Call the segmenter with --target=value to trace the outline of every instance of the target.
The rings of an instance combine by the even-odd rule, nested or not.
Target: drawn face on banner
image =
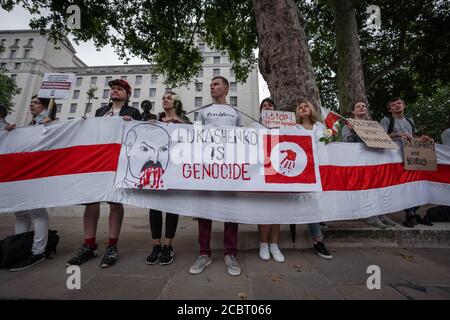
[[[141,188],[160,189],[162,181],[161,177],[164,173],[167,167],[169,160],[170,137],[165,129],[155,124],[139,124],[130,129],[127,134],[125,141],[128,164],[126,179],[134,183]]]

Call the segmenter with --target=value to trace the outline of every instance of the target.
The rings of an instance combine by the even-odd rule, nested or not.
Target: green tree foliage
[[[163,1],[153,0],[131,0],[127,1],[89,0],[62,1],[44,0],[31,1],[23,0],[0,0],[1,8],[10,11],[18,4],[36,16],[30,22],[31,27],[49,35],[52,40],[62,39],[69,34],[74,35],[74,42],[93,40],[97,48],[111,44],[120,58],[128,61],[131,54],[156,65],[159,72],[165,75],[167,83],[175,86],[189,83],[196,75],[202,64],[202,56],[195,43],[195,37],[198,33],[207,44],[228,53],[238,81],[243,82],[256,63],[253,51],[256,47],[256,30],[251,1],[245,0],[170,0]],[[81,11],[81,28],[72,30],[67,27],[66,19],[71,15],[66,13],[68,6],[73,4],[78,5]],[[44,9],[49,10],[50,14],[46,16],[38,15]]]
[[[440,88],[431,96],[420,96],[415,103],[406,106],[406,114],[410,116],[414,119],[417,128],[418,134],[425,134],[435,139],[436,142],[440,142],[440,136],[443,131],[448,128],[448,124],[450,115],[450,86]]]
[[[391,1],[387,0],[355,0],[354,3],[360,38],[361,55],[363,64],[367,92],[371,110],[375,119],[379,119],[386,111],[386,103],[390,96],[401,96],[407,103],[412,104],[421,97],[432,96],[440,87],[450,83],[450,65],[447,60],[450,55],[450,2],[438,0]],[[335,46],[335,36],[333,28],[333,14],[324,1],[316,0],[312,1],[297,1],[305,15],[306,24],[305,28],[309,38],[312,61],[321,95],[323,105],[338,110],[338,104],[336,93],[336,73],[338,61]],[[381,10],[381,30],[375,32],[365,27],[368,15],[365,9],[370,5],[378,5]]]
[[[17,85],[14,80],[12,80],[9,76],[4,74],[5,73],[0,73],[0,105],[4,106],[7,109],[8,113],[12,111],[13,103],[12,101],[14,96],[20,93],[22,91],[21,90]]]

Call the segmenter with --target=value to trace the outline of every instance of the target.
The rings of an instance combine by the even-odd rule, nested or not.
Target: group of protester
[[[16,219],[15,230],[16,234],[32,230],[34,225],[34,240],[31,252],[9,270],[14,271],[26,269],[44,260],[44,253],[48,237],[49,219],[46,209],[35,209],[15,213]],[[229,86],[228,80],[220,75],[211,79],[210,90],[213,103],[200,109],[196,120],[205,125],[218,126],[241,126],[241,115],[237,108],[233,107],[226,102]],[[145,264],[152,265],[159,263],[166,266],[174,261],[175,254],[172,246],[178,223],[178,214],[166,213],[165,238],[162,243],[163,216],[161,211],[150,209],[149,218],[153,249],[145,260]],[[100,108],[95,112],[95,117],[122,117],[126,121],[134,120],[149,121],[148,114],[142,114],[135,108],[127,104],[133,90],[128,82],[122,79],[116,79],[109,82],[111,102],[106,106]],[[66,265],[80,265],[98,255],[98,248],[96,239],[97,227],[100,214],[100,203],[85,204],[83,220],[84,232],[84,241],[76,254],[68,261]],[[403,137],[413,137],[415,133],[415,126],[412,119],[405,117],[404,112],[406,105],[402,99],[396,98],[388,101],[388,110],[392,116],[381,119],[381,124],[393,140],[399,140]],[[124,215],[124,206],[120,203],[109,203],[109,237],[108,244],[100,264],[102,268],[113,266],[118,261],[118,240]],[[304,99],[297,101],[294,110],[298,126],[305,130],[311,131],[318,143],[326,129],[312,103]],[[188,271],[192,274],[200,274],[212,261],[212,251],[210,245],[212,221],[208,219],[198,218],[198,233],[199,255]],[[284,262],[285,258],[277,244],[279,239],[280,224],[258,225],[260,237],[260,246],[259,255],[262,260],[268,260],[272,257],[277,262]],[[237,276],[241,274],[241,268],[237,259],[238,247],[238,223],[225,222],[223,239],[225,264],[230,275]],[[168,123],[191,124],[185,113],[179,96],[173,92],[166,92],[162,98],[163,112],[150,119]],[[33,96],[30,105],[30,111],[33,117],[30,125],[40,125],[54,121],[54,115],[49,115],[49,100]],[[308,227],[314,251],[323,259],[332,259],[332,255],[324,245],[321,223],[310,223]],[[365,101],[357,101],[352,108],[352,116],[356,119],[370,119]],[[418,223],[424,223],[416,213],[416,208],[406,209],[405,227],[413,227]],[[350,123],[342,128],[343,142],[362,142],[353,129]],[[395,223],[384,215],[367,219],[370,224],[383,228],[395,226]],[[13,130],[16,126],[6,122],[7,109],[0,107],[0,129]],[[260,110],[275,110],[275,104],[269,97],[261,101]],[[450,145],[450,123],[449,128],[442,134],[442,142]],[[254,126],[262,126],[257,121]],[[429,139],[426,135],[421,139]]]

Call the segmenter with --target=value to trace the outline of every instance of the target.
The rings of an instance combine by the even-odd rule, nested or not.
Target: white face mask
[[[44,109],[40,114],[36,115],[33,119],[36,123],[37,124],[41,124],[46,117],[48,117],[48,110],[46,109]]]

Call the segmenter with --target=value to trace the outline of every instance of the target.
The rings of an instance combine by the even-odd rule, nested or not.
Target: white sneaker
[[[200,255],[194,263],[190,268],[190,273],[193,274],[198,274],[202,272],[210,263],[211,265],[212,259],[207,255]]]
[[[227,255],[225,257],[225,264],[227,265],[228,273],[233,276],[239,276],[241,273],[241,268],[235,256]]]
[[[277,244],[275,243],[271,243],[269,247],[270,253],[272,254],[273,258],[276,262],[280,262],[281,263],[285,261],[285,257],[284,256],[279,249]]]
[[[259,255],[262,260],[270,260],[270,256],[269,247],[268,243],[260,243],[260,246]]]

